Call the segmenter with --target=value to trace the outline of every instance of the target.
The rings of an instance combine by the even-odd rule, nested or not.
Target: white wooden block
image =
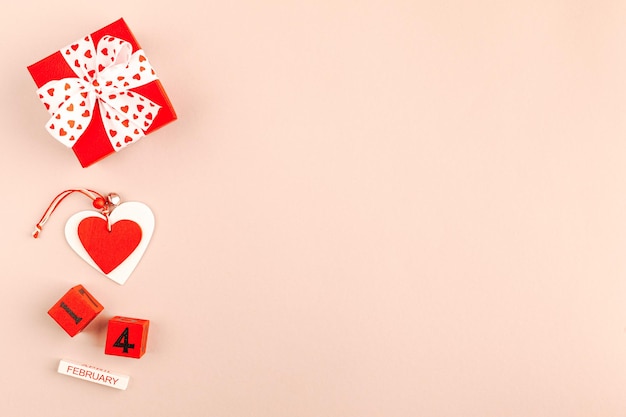
[[[122,390],[126,390],[130,377],[122,374],[115,373],[88,365],[80,364],[62,359],[59,363],[58,372],[59,373],[77,378],[92,382]]]

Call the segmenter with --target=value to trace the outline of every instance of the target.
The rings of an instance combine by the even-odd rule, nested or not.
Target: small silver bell
[[[121,202],[121,199],[119,195],[115,193],[111,193],[107,195],[107,199],[108,203],[114,207],[118,206]]]

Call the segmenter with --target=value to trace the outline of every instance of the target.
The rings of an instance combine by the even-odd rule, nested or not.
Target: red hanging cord
[[[109,211],[109,203],[105,197],[95,191],[87,189],[70,189],[62,192],[56,196],[50,204],[37,224],[32,234],[33,238],[38,238],[43,226],[48,220],[57,207],[66,197],[75,192],[79,192],[93,200],[92,204],[95,208],[103,210],[105,216]]]

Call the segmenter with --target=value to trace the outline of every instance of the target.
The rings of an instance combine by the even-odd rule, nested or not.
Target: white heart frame
[[[154,231],[155,221],[154,214],[148,206],[139,202],[125,202],[116,207],[109,215],[110,224],[113,224],[120,220],[130,220],[136,222],[140,227],[142,231],[141,240],[133,252],[121,263],[117,267],[107,274],[104,273],[87,252],[81,242],[78,233],[78,227],[81,221],[89,217],[97,217],[106,220],[106,217],[102,213],[91,210],[79,212],[71,216],[68,220],[65,227],[65,236],[68,243],[73,250],[84,260],[90,265],[101,273],[120,285],[125,283],[140,261],[152,237]]]

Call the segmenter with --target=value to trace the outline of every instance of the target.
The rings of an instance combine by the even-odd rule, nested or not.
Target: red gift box
[[[82,166],[86,167],[119,150],[177,118],[174,110],[161,84],[136,40],[122,18],[60,50],[27,68],[38,87],[39,96],[52,116],[46,127],[52,135],[74,151]]]

